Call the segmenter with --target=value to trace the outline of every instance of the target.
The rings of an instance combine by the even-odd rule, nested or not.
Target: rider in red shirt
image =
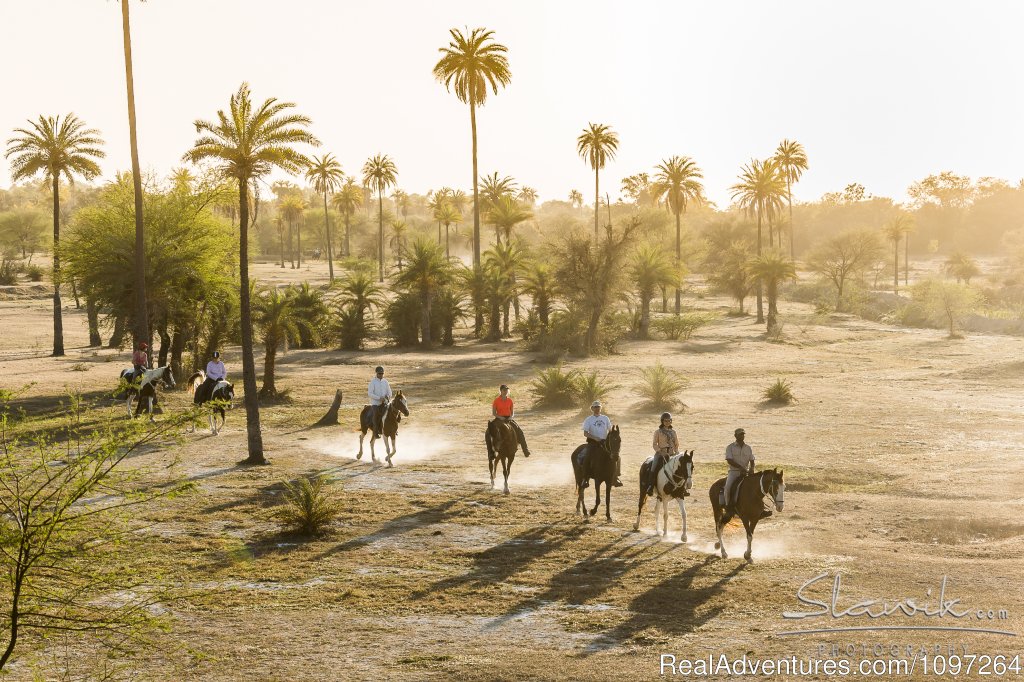
[[[492,405],[492,415],[496,418],[502,419],[509,422],[514,430],[525,457],[529,457],[530,453],[522,429],[514,419],[514,404],[509,394],[509,387],[503,383],[500,387],[500,395],[493,400]]]
[[[141,342],[138,349],[133,352],[132,361],[134,368],[133,381],[137,380],[145,371],[148,367],[148,357],[147,350],[149,345],[145,342]]]

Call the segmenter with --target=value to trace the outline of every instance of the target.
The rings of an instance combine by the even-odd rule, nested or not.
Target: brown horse
[[[747,475],[735,484],[733,493],[736,500],[735,510],[746,530],[747,548],[743,558],[752,563],[752,541],[754,530],[759,520],[772,516],[772,511],[765,504],[766,498],[770,498],[778,513],[783,511],[785,485],[782,470],[774,469]],[[725,511],[720,502],[726,479],[722,477],[711,486],[709,493],[716,525],[717,541],[714,548],[721,550],[721,557],[728,558],[722,538],[722,529],[730,519],[725,518]]]
[[[495,486],[497,465],[500,460],[504,477],[504,494],[509,495],[508,479],[518,446],[517,436],[513,427],[506,419],[494,419],[489,421],[485,434],[485,442],[487,450],[489,470],[492,490]]]
[[[389,467],[393,467],[392,458],[397,452],[396,437],[398,428],[402,415],[409,416],[409,411],[407,401],[402,391],[398,391],[390,402],[385,403],[385,413],[382,420],[382,435],[387,455],[385,460]],[[360,427],[359,450],[356,459],[361,459],[363,452],[363,441],[367,432],[373,428],[372,418],[373,410],[372,406],[365,404],[360,415]],[[371,453],[372,461],[376,462],[374,439],[371,437]]]
[[[605,486],[606,521],[612,521],[610,509],[610,495],[615,479],[616,464],[620,454],[621,436],[618,425],[612,427],[605,441],[598,444],[584,444],[576,448],[570,458],[574,473],[577,496],[576,512],[581,512],[584,522],[589,521],[589,516],[596,515],[600,505],[602,482]],[[595,482],[595,507],[588,513],[583,492],[592,478]]]

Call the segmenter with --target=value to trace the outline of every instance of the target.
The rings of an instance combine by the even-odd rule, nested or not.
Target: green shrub
[[[37,265],[31,265],[26,267],[24,271],[29,281],[36,282],[42,281],[46,271],[41,267]]]
[[[708,316],[698,313],[687,313],[658,318],[653,321],[654,328],[670,340],[688,340],[696,330],[709,323]]]
[[[579,373],[576,378],[575,389],[575,396],[584,409],[589,409],[590,404],[596,400],[603,400],[611,391],[617,389],[618,385],[612,383],[599,376],[595,370],[589,373]]]
[[[788,404],[796,400],[792,392],[791,384],[785,379],[779,379],[766,388],[762,393],[762,397],[765,402],[780,404]]]
[[[0,285],[8,286],[17,284],[18,269],[12,261],[6,260],[2,260],[0,263]]]
[[[337,496],[337,486],[319,476],[299,478],[295,483],[284,482],[284,504],[275,510],[276,517],[290,530],[306,536],[318,535],[324,532],[341,511],[341,503]]]
[[[679,392],[687,386],[687,381],[676,373],[666,368],[658,361],[654,366],[641,369],[642,382],[636,389],[638,394],[645,399],[648,405],[655,409],[669,409],[681,403],[678,397]]]
[[[345,350],[358,350],[362,348],[364,342],[370,334],[370,329],[364,317],[360,315],[356,306],[349,305],[341,308],[336,318],[336,328],[341,348]]]
[[[536,399],[535,403],[537,407],[546,408],[561,408],[573,405],[578,399],[577,388],[580,374],[578,370],[563,371],[561,363],[554,367],[538,371],[537,376],[531,384],[531,390]]]
[[[413,346],[418,344],[420,324],[422,319],[421,304],[418,296],[410,293],[401,293],[386,306],[383,315],[386,330],[397,346]]]

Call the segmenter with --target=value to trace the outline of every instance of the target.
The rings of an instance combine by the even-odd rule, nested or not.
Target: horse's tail
[[[205,372],[198,370],[189,376],[186,381],[187,386],[187,390],[190,395],[194,395],[198,385],[205,381]]]

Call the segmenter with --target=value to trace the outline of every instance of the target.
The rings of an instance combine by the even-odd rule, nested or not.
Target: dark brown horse
[[[582,513],[584,521],[589,521],[588,512],[583,498],[584,490],[589,484],[589,480],[595,480],[595,507],[589,512],[589,516],[595,515],[600,505],[601,493],[601,483],[605,485],[606,520],[611,521],[610,504],[610,494],[616,478],[616,466],[621,446],[621,436],[618,426],[613,426],[604,442],[598,444],[585,444],[576,448],[570,457],[576,481],[577,500],[576,511]]]
[[[771,509],[764,503],[768,498],[780,514],[783,510],[785,486],[782,469],[773,469],[750,474],[734,484],[736,501],[735,509],[746,530],[747,548],[743,558],[752,563],[752,539],[757,522],[772,515]],[[709,493],[716,525],[717,541],[714,548],[721,550],[721,557],[728,558],[722,538],[722,529],[730,519],[725,518],[725,511],[720,502],[726,478],[718,479],[711,487]]]
[[[510,423],[503,419],[494,419],[489,421],[485,434],[485,441],[488,457],[488,463],[492,490],[495,486],[495,482],[497,466],[500,461],[504,478],[504,494],[509,495],[508,479],[518,446],[517,436],[514,429]]]
[[[389,467],[393,467],[392,458],[397,453],[396,442],[397,429],[402,416],[409,416],[408,404],[403,392],[399,390],[389,402],[385,403],[385,413],[382,420],[382,435],[387,455],[385,460]],[[367,432],[373,428],[372,418],[373,414],[373,407],[365,404],[360,415],[360,428],[359,451],[356,459],[361,459],[363,452],[363,441]],[[371,453],[372,461],[376,462],[374,439],[371,437]]]

